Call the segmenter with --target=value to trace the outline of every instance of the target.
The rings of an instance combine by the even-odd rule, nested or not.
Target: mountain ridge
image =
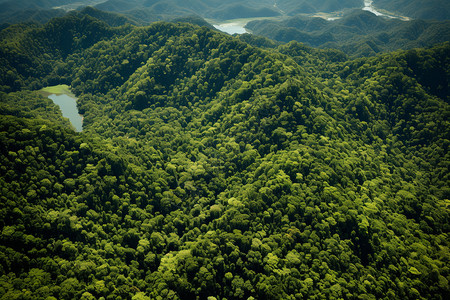
[[[293,40],[305,43],[310,46],[326,48],[336,48],[350,54],[354,57],[373,55],[378,53],[400,49],[410,49],[416,47],[424,47],[438,43],[449,41],[449,22],[429,21],[422,20],[404,21],[380,18],[367,11],[355,11],[340,19],[332,21],[326,21],[320,18],[308,18],[299,16],[293,17],[283,21],[257,20],[248,23],[246,27],[256,35],[260,35],[283,42],[289,42]]]
[[[205,27],[183,23],[156,22],[146,27],[127,25],[112,27],[90,16],[73,14],[42,25],[16,25],[0,31],[1,70],[0,115],[0,199],[0,297],[6,298],[161,299],[225,298],[229,299],[350,298],[442,298],[449,293],[448,246],[449,219],[448,200],[448,120],[449,42],[432,47],[351,60],[342,51],[314,49],[296,42],[261,49],[244,42],[263,43],[255,37],[233,37]],[[68,83],[78,97],[79,111],[85,116],[81,134],[71,131],[54,104],[31,90],[53,83]]]

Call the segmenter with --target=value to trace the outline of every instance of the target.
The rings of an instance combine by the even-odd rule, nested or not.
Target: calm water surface
[[[244,28],[245,24],[243,25],[236,23],[223,23],[225,24],[213,25],[216,29],[225,32],[229,34],[233,34],[237,33],[238,34],[242,34],[247,33],[246,29]]]
[[[48,96],[53,102],[59,106],[62,112],[63,117],[68,118],[73,126],[77,132],[82,132],[82,116],[78,112],[76,105],[76,98],[70,96],[65,94],[61,94],[57,95],[56,94],[52,94]]]

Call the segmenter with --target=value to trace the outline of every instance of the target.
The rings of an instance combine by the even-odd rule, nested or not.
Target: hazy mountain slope
[[[0,297],[7,299],[22,298],[189,299],[214,297],[218,299],[370,298],[441,299],[449,293],[448,247],[449,217],[448,89],[449,45],[347,61],[341,51],[312,49],[295,42],[272,49],[259,49],[231,36],[199,26],[158,22],[146,27],[110,27],[95,18],[74,14],[42,26],[16,25],[0,32],[3,67],[22,78],[23,86],[9,86],[8,78],[0,77],[2,90],[11,91],[58,81],[68,82],[79,97],[79,107],[84,116],[84,131],[78,134],[67,129],[52,105],[32,92],[1,93],[0,118]],[[45,73],[22,73],[31,65]],[[69,31],[71,39],[61,38]]]
[[[342,1],[334,0],[315,0],[311,1],[303,0],[298,1],[294,0],[279,0],[281,1],[276,1],[276,5],[283,11],[288,15],[292,16],[301,13],[331,12],[338,11],[345,9],[354,8],[362,8],[363,6],[362,1],[356,0],[346,0]]]
[[[439,43],[450,41],[450,25],[448,21],[443,22],[433,21],[413,20],[408,22],[392,19],[384,19],[366,11],[356,11],[341,19],[333,21],[327,21],[320,18],[293,17],[283,21],[258,20],[250,22],[245,26],[255,34],[280,41],[287,42],[294,40],[313,46],[340,49],[353,56],[362,56],[373,55],[380,52],[392,51],[398,49],[410,49],[416,47],[430,46]]]
[[[399,12],[400,13],[407,16],[418,19],[427,19],[446,20],[450,20],[450,2],[443,0],[427,0],[423,1],[419,0],[400,0],[396,1],[384,0],[374,0],[374,5],[379,8],[385,9],[389,11]]]
[[[63,15],[63,12],[59,9],[63,8],[66,12],[69,8],[67,5],[69,5],[70,9],[74,9],[88,5],[95,5],[102,0],[7,0],[0,3],[0,23],[15,23],[32,21],[44,23],[53,17],[57,17]]]
[[[139,25],[138,22],[124,15],[115,13],[110,13],[99,10],[92,7],[86,7],[75,14],[87,15],[100,20],[106,23],[110,26],[121,26],[126,24]]]
[[[9,12],[21,10],[38,9],[49,9],[53,7],[59,1],[51,0],[39,0],[35,1],[25,0],[17,0],[13,1],[9,0],[10,1],[5,1],[1,3],[3,12]],[[68,1],[61,3],[64,4],[70,2]]]
[[[195,13],[203,17],[225,19],[230,19],[242,17],[285,15],[292,16],[299,14],[323,13],[334,12],[363,7],[363,0],[347,0],[343,1],[333,0],[300,0],[281,0],[275,2],[271,0],[252,0],[243,2],[239,0],[195,0],[191,1],[171,0],[132,0],[128,1],[118,0],[67,0],[63,1],[49,0],[33,1],[29,0],[1,1],[0,22],[18,22],[24,20],[23,11],[49,10],[56,7],[63,7],[68,10],[90,5],[102,10],[124,13],[128,13],[135,17],[140,14],[142,22],[150,22],[158,19],[154,14],[167,19],[175,16]],[[396,12],[415,18],[447,20],[450,9],[448,1],[437,0],[417,1],[390,1],[378,0],[373,4],[378,8]],[[243,10],[238,8],[243,5]]]
[[[202,18],[197,15],[191,15],[193,16],[178,17],[171,20],[171,22],[176,22],[189,23],[195,25],[197,25],[203,27],[203,26],[215,30],[214,26],[209,23]]]
[[[258,1],[253,0],[243,2],[239,0],[213,1],[209,0],[182,1],[180,0],[160,1],[154,0],[150,1],[140,0],[132,1],[110,0],[96,6],[100,9],[120,12],[127,11],[134,12],[138,9],[142,9],[150,11],[157,14],[179,14],[178,11],[186,11],[190,13],[196,13],[203,17],[221,19],[227,19],[259,17],[265,17],[281,15],[294,15],[302,13],[331,12],[349,8],[358,8],[363,6],[360,0],[348,0],[344,1],[330,0],[299,1],[283,0],[274,2],[270,0]]]
[[[0,14],[0,19],[2,23],[6,23],[13,24],[23,22],[32,22],[43,23],[47,22],[53,18],[58,17],[64,16],[66,13],[66,11],[59,9],[44,10],[40,9],[32,9],[28,10],[19,10],[13,13],[5,13],[2,17]]]
[[[211,13],[210,12],[210,16],[216,19],[226,20],[229,19],[245,18],[262,17],[270,17],[279,16],[279,12],[276,11],[270,8],[252,8],[246,5],[237,4],[235,5],[231,5],[225,8],[217,10]]]

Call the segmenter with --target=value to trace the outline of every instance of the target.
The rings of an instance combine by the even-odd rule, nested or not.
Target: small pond
[[[54,103],[60,107],[63,117],[68,118],[75,130],[75,131],[80,132],[82,131],[82,124],[83,120],[82,116],[78,112],[76,104],[77,97],[76,99],[73,94],[71,94],[68,86],[62,85],[61,86],[49,87],[43,89],[42,91],[46,93],[48,98],[52,100]]]

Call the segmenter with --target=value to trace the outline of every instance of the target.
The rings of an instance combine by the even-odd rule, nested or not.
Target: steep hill
[[[17,25],[1,30],[0,129],[0,298],[7,299],[190,299],[285,299],[307,298],[444,299],[449,293],[449,160],[449,44],[348,61],[341,51],[313,49],[295,42],[273,48],[257,48],[237,38],[195,25],[158,22],[146,27],[111,27],[96,18],[74,14],[42,25]],[[56,83],[68,83],[79,98],[78,106],[84,117],[83,132],[73,133],[50,101],[29,90]]]

